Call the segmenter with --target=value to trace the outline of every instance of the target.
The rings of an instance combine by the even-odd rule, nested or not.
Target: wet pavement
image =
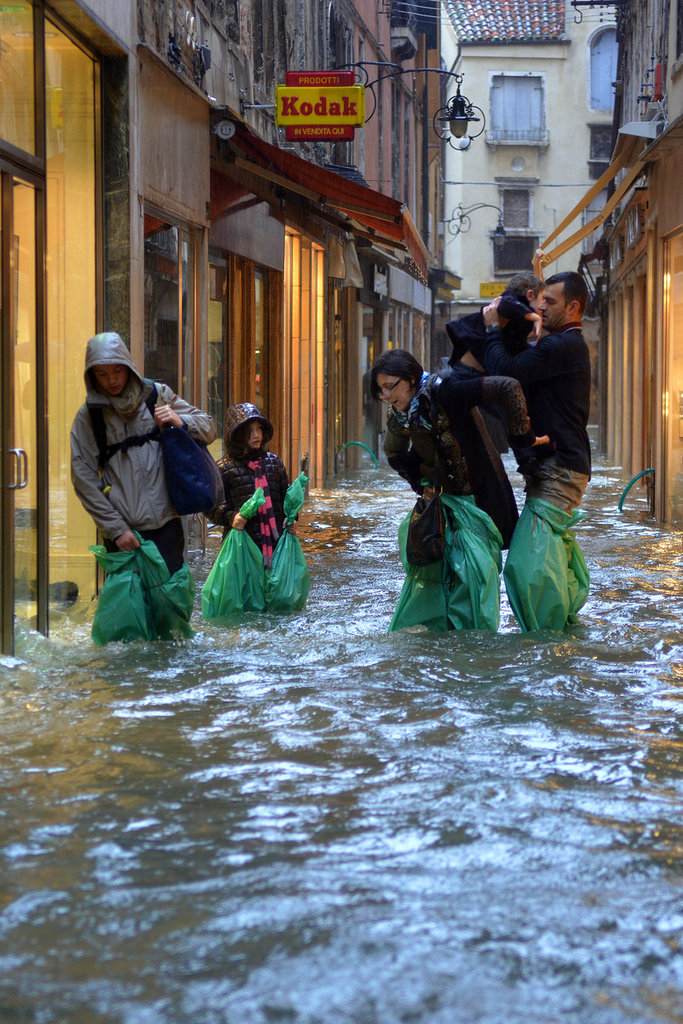
[[[412,502],[409,490],[387,470],[362,469],[308,499],[299,531],[313,579],[306,611],[288,618],[254,614],[231,628],[202,623],[197,596],[194,638],[182,644],[91,645],[88,619],[60,621],[50,640],[29,635],[16,658],[1,659],[0,812],[0,1023],[5,1024],[510,1024],[651,1024],[683,1020],[683,721],[682,534],[653,524],[641,490],[630,491],[623,513],[616,508],[625,481],[618,470],[599,462],[577,534],[591,570],[592,590],[578,626],[565,633],[520,634],[504,598],[500,633],[386,633],[402,584],[395,529]],[[193,551],[192,570],[201,585],[218,547],[215,534],[206,555]]]

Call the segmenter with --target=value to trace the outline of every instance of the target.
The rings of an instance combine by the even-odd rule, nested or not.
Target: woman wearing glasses
[[[384,446],[389,465],[403,477],[417,494],[429,499],[436,490],[449,497],[443,501],[447,525],[447,553],[440,565],[409,566],[406,583],[390,629],[421,623],[435,629],[468,628],[498,629],[499,621],[499,574],[501,566],[501,547],[508,547],[518,516],[514,495],[498,453],[488,435],[479,406],[496,403],[506,414],[511,441],[518,458],[537,445],[549,443],[548,437],[536,438],[531,429],[522,387],[513,378],[485,376],[465,368],[444,375],[427,373],[410,352],[398,349],[385,351],[371,368],[371,395],[389,405]],[[439,594],[438,608],[424,596]]]

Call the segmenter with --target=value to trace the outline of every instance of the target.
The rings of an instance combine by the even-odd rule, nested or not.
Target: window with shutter
[[[528,190],[520,188],[504,189],[501,194],[503,214],[503,224],[505,228],[526,228],[530,226],[530,194]]]
[[[547,133],[545,123],[544,96],[544,78],[539,75],[494,75],[491,82],[490,105],[490,129],[487,137],[489,142],[543,143],[547,142]]]
[[[614,88],[613,83],[616,76],[617,64],[617,46],[616,29],[611,27],[605,29],[594,36],[590,44],[590,73],[591,79],[590,104],[593,109],[600,110],[612,111],[614,106]]]
[[[612,125],[590,125],[590,143],[589,172],[591,180],[597,180],[608,167],[612,148]]]

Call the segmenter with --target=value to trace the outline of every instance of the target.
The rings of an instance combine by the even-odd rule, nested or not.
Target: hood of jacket
[[[94,376],[91,372],[93,367],[101,365],[113,365],[117,364],[126,366],[139,380],[144,390],[144,380],[136,366],[127,347],[119,335],[114,332],[103,332],[89,339],[86,349],[85,366],[84,376],[88,400],[96,396],[101,399],[103,394],[97,390]]]
[[[232,455],[240,455],[244,452],[238,449],[235,436],[239,429],[247,423],[254,420],[258,421],[261,425],[263,430],[263,446],[265,447],[273,437],[274,429],[271,423],[253,403],[239,403],[228,408],[225,421],[225,442]]]

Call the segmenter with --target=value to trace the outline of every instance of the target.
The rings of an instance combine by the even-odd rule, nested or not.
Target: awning
[[[243,125],[237,125],[235,134],[225,145],[233,154],[232,166],[261,178],[284,190],[307,199],[319,213],[333,213],[337,222],[353,233],[378,245],[405,251],[423,280],[427,280],[428,253],[405,205],[392,198],[312,163],[289,151],[279,149],[262,140]]]
[[[628,190],[642,173],[647,161],[640,159],[636,159],[619,185],[598,214],[553,249],[548,250],[548,246],[587,208],[592,200],[612,181],[619,171],[627,167],[632,158],[633,146],[617,147],[615,158],[608,168],[547,238],[537,250],[533,263],[535,273],[539,276],[543,277],[543,268],[557,259],[597,229],[609,216]]]

